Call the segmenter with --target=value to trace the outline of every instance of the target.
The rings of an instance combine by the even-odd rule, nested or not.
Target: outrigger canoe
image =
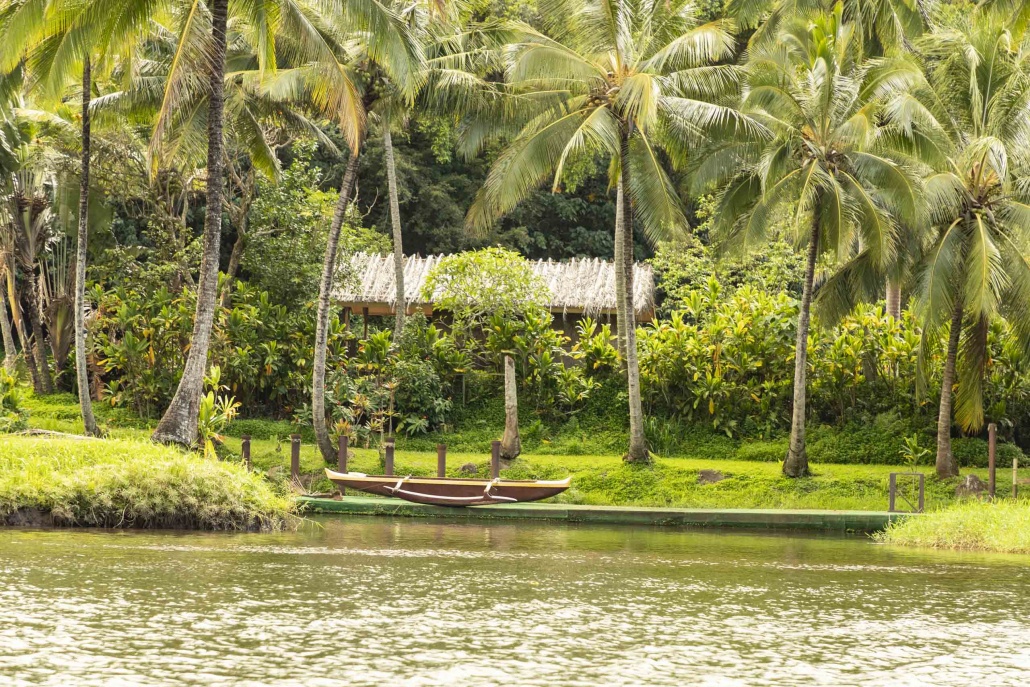
[[[416,503],[459,507],[536,501],[556,495],[569,488],[571,477],[560,480],[516,480],[428,477],[373,476],[355,472],[341,473],[326,469],[327,478],[339,486],[379,495],[397,497]]]

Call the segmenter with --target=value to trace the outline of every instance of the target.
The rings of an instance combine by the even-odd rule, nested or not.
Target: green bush
[[[0,369],[0,434],[16,432],[26,428],[28,424],[28,414],[22,406],[21,390],[16,378],[3,369]]]

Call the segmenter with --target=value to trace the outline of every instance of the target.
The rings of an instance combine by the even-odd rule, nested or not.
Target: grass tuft
[[[1022,500],[991,503],[972,501],[958,504],[921,516],[892,523],[886,530],[875,535],[879,541],[889,544],[928,548],[985,551],[1008,553],[1030,553],[1030,501]]]
[[[241,465],[211,460],[194,454],[140,440],[125,439],[79,440],[70,438],[6,436],[0,444],[0,522],[27,522],[27,516],[44,514],[43,522],[71,526],[171,528],[221,530],[280,530],[295,525],[293,498],[277,493],[262,476],[247,472]]]

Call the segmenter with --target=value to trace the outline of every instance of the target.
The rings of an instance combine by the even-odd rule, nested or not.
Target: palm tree
[[[1006,316],[1021,343],[1030,350],[1030,204],[1030,77],[1024,61],[1030,44],[1026,37],[1018,41],[997,14],[979,12],[927,37],[921,42],[926,79],[892,101],[891,114],[900,135],[908,139],[913,153],[930,162],[932,170],[925,182],[931,220],[916,292],[923,329],[923,353],[948,332],[937,428],[936,471],[943,478],[959,474],[951,443],[954,394],[954,416],[963,431],[978,431],[984,423],[982,387],[987,354],[987,334],[992,318]]]
[[[419,73],[423,59],[421,49],[405,22],[386,7],[373,0],[359,12],[347,13],[348,3],[332,3],[324,9],[323,20],[333,31],[338,43],[326,47],[324,58],[330,68],[304,78],[305,87],[328,93],[346,93],[355,106],[350,108],[322,108],[345,129],[354,133],[348,140],[350,151],[331,225],[319,284],[312,386],[312,413],[316,442],[325,460],[334,461],[335,450],[330,441],[325,414],[325,387],[327,344],[332,289],[336,279],[340,233],[352,196],[361,146],[365,133],[366,113],[379,98],[384,85],[410,98],[414,91],[415,76]],[[403,270],[403,249],[401,244],[399,211],[396,206],[396,179],[392,179],[391,206],[396,255],[401,256],[399,269]],[[389,138],[389,120],[384,122],[384,140],[389,152],[388,168],[392,169],[392,142]],[[399,324],[403,323],[403,291],[397,305]],[[398,283],[403,288],[403,274]]]
[[[225,94],[228,0],[208,0],[205,13],[198,0],[191,4],[181,20],[178,43],[164,86],[163,102],[153,127],[156,148],[181,114],[177,105],[193,98],[198,91],[205,91],[207,121],[206,164],[207,183],[203,246],[196,311],[189,352],[178,388],[152,436],[155,441],[192,446],[196,442],[197,418],[217,300],[217,288],[221,233],[225,144],[223,135]],[[261,76],[271,80],[270,92],[295,87],[298,78],[315,73],[328,74],[329,83],[338,77],[337,61],[327,44],[322,28],[311,20],[318,15],[310,8],[293,0],[250,0],[232,5],[252,39]],[[350,0],[342,4],[325,0],[320,4],[339,14],[352,25],[372,34],[382,29],[378,3],[373,0]],[[356,107],[354,88],[333,89],[319,86],[318,98],[323,105],[338,105],[342,112],[353,113]],[[274,80],[280,48],[288,59],[299,65],[287,87]],[[356,142],[358,129],[350,118],[343,131],[352,145]],[[197,65],[210,65],[206,78],[198,77]]]
[[[751,56],[742,110],[770,134],[756,140],[718,141],[698,169],[695,182],[700,189],[713,180],[723,180],[712,229],[724,246],[753,246],[764,241],[781,220],[798,246],[805,246],[807,257],[797,332],[790,444],[782,471],[790,477],[800,477],[809,473],[805,447],[807,348],[815,273],[820,255],[832,251],[848,263],[866,263],[883,271],[892,261],[897,220],[915,221],[917,212],[917,191],[912,175],[882,151],[877,132],[877,96],[898,71],[886,64],[875,70],[858,64],[853,25],[843,21],[839,9],[833,14],[789,22],[776,41],[755,49]]]
[[[172,400],[151,436],[154,441],[191,446],[196,443],[199,407],[216,304],[221,229],[224,143],[223,138],[223,112],[228,0],[208,0],[207,7],[210,13],[210,70],[208,78],[206,193],[203,245],[194,325],[190,341],[190,348],[180,381]],[[199,18],[192,14],[198,9],[195,4],[181,34],[184,40],[179,44],[185,47]],[[169,91],[176,82],[177,74],[173,73],[168,80]]]
[[[681,204],[662,162],[666,157],[683,164],[691,147],[707,131],[729,132],[747,123],[730,108],[712,103],[736,83],[737,69],[714,64],[732,55],[733,40],[722,22],[698,24],[695,6],[685,0],[636,4],[593,0],[556,0],[543,9],[549,23],[545,33],[526,26],[517,27],[521,37],[507,48],[506,84],[508,117],[492,121],[521,127],[489,173],[487,180],[469,212],[467,223],[472,229],[480,229],[510,210],[537,186],[549,180],[554,191],[560,190],[565,169],[576,160],[610,159],[610,183],[624,200],[617,212],[616,244],[623,246],[620,285],[617,302],[626,344],[626,363],[629,398],[630,438],[626,461],[648,462],[650,457],[644,433],[632,303],[633,281],[632,233],[636,217],[651,239],[678,233],[687,227]],[[469,127],[475,146],[485,139],[483,123]]]

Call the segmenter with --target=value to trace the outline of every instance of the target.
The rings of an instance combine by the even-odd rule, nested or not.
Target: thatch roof
[[[551,294],[549,309],[555,313],[580,313],[595,316],[601,314],[615,314],[615,271],[612,263],[596,259],[573,259],[567,262],[537,260],[531,262],[533,271],[543,279]],[[334,299],[343,306],[358,309],[369,308],[369,314],[382,315],[393,313],[395,298],[394,264],[392,256],[358,253],[351,257],[347,278],[334,294]],[[444,256],[434,255],[429,257],[406,256],[404,272],[405,299],[409,307],[431,310],[433,303],[425,303],[420,294],[428,274]],[[638,321],[651,318],[654,307],[654,286],[651,268],[645,264],[636,264],[634,268],[634,290],[633,299]]]

